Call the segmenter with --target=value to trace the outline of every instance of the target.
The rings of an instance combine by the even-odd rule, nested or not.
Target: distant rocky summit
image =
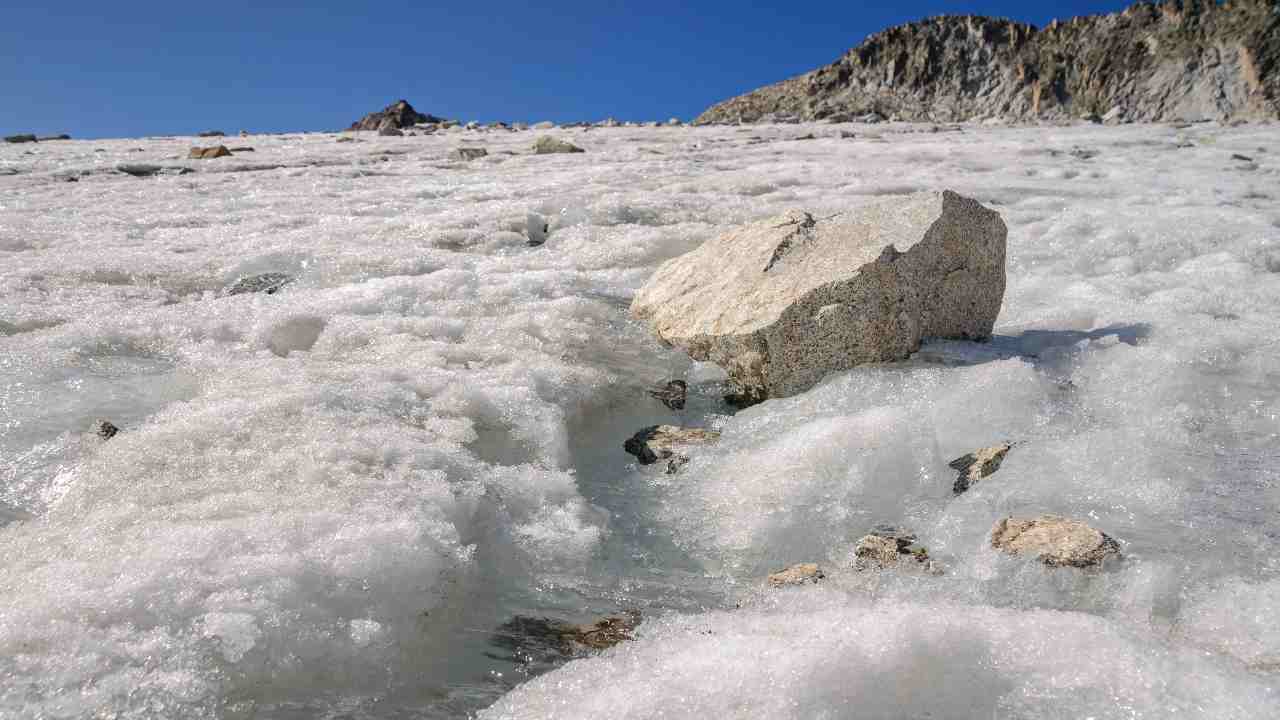
[[[401,129],[411,127],[417,124],[440,123],[445,120],[434,116],[417,112],[408,101],[401,99],[378,112],[369,113],[360,120],[352,124],[349,129],[356,130],[379,131],[383,129]]]
[[[832,64],[714,105],[697,118],[696,124],[830,119],[840,121],[871,116],[935,122],[996,118],[1019,121],[1059,121],[1080,118],[1151,122],[1280,118],[1280,7],[1275,0],[1169,0],[1160,3],[1140,2],[1116,14],[1080,17],[1040,28],[1007,20],[976,16],[943,16],[895,27],[873,35]]]

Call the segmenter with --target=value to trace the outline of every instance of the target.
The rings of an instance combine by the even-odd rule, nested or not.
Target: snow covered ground
[[[192,137],[0,145],[0,718],[350,718],[481,717],[1256,718],[1280,715],[1280,249],[1280,133],[1273,124],[959,130],[898,125],[558,130],[586,154],[531,156],[534,133],[449,133],[338,144],[332,134],[227,138],[256,151],[216,160],[186,161]],[[1009,291],[991,344],[930,343],[911,361],[835,374],[810,392],[734,413],[719,401],[721,374],[660,346],[625,313],[631,296],[658,264],[735,225],[794,207],[829,214],[884,194],[950,187],[1000,211],[1009,227]],[[629,607],[646,614],[636,640],[541,675],[502,658],[492,632],[517,614],[583,621]],[[1047,512],[1082,518],[1119,540],[1126,559],[1099,572],[1055,569],[993,552],[986,535],[999,517]],[[716,426],[724,438],[674,476],[635,466],[620,443],[642,426],[659,422]],[[856,573],[848,567],[853,543],[874,524],[908,525],[946,570],[942,575]],[[949,459],[1004,439],[1023,440],[996,475],[953,499]],[[821,563],[828,577],[820,586],[767,590],[764,574],[802,560]],[[298,278],[278,294],[222,294],[235,279],[269,271]],[[672,413],[644,392],[670,378],[690,381],[687,410]],[[114,170],[123,163],[165,165],[165,173],[140,179]],[[467,163],[448,159],[452,148],[483,144],[490,156]],[[105,443],[92,432],[97,417],[122,428]],[[525,243],[542,221],[551,229],[542,247]]]

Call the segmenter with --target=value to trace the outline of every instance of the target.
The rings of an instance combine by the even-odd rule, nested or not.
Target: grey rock
[[[182,175],[194,172],[188,168],[182,167],[169,167],[151,164],[137,163],[126,163],[115,166],[118,171],[135,177],[150,177],[158,175]]]
[[[566,141],[550,136],[540,136],[535,142],[533,149],[535,154],[582,153],[586,151]]]
[[[518,233],[525,236],[527,246],[532,247],[542,246],[550,233],[550,225],[542,216],[536,213],[528,213],[522,216],[511,217],[499,222],[498,229],[502,231]]]
[[[100,420],[95,423],[94,429],[96,434],[104,440],[109,440],[119,433],[119,428],[109,421],[105,420]]]
[[[690,428],[668,425],[658,425],[642,429],[625,441],[623,447],[626,452],[636,457],[641,465],[651,465],[662,459],[669,459],[677,455],[676,450],[684,447],[713,444],[719,440],[720,432],[701,428]]]
[[[400,137],[404,135],[403,131],[396,128],[386,127],[378,130],[378,135],[385,137]]]
[[[1120,557],[1119,544],[1108,535],[1080,521],[1052,515],[1043,515],[1032,519],[1004,518],[996,524],[991,533],[991,544],[995,548],[1014,555],[1035,555],[1040,562],[1050,566],[1090,567],[1100,565],[1109,557]]]
[[[7,143],[15,144],[24,143],[33,143],[37,142],[37,137],[32,134],[21,134],[17,135],[7,136],[3,139]]]
[[[666,382],[662,388],[649,390],[648,393],[671,410],[683,410],[685,406],[687,397],[687,384],[684,380],[675,379]]]
[[[453,150],[450,154],[451,159],[465,161],[469,161],[485,157],[489,154],[485,148],[473,147],[460,147]]]
[[[822,220],[798,210],[729,231],[693,251],[664,263],[638,292],[630,308],[633,316],[648,323],[661,342],[684,349],[695,359],[714,362],[724,368],[737,391],[727,399],[740,405],[802,393],[830,373],[865,363],[903,359],[920,347],[921,338],[987,339],[1001,306],[1005,283],[1006,226],[998,214],[969,199],[948,191],[889,198]]]
[[[960,495],[982,479],[988,477],[998,471],[1004,459],[1013,445],[1012,443],[1002,443],[997,445],[983,448],[955,459],[949,463],[949,467],[956,470],[958,474],[953,484],[953,494]]]
[[[264,293],[269,295],[274,294],[295,280],[287,274],[276,272],[271,272],[262,274],[242,277],[226,288],[223,294],[227,296],[231,296],[248,293]]]
[[[228,157],[232,155],[231,151],[224,145],[219,145],[206,148],[195,147],[191,148],[188,155],[188,159],[214,159],[224,157]]]
[[[336,139],[336,142],[341,143],[347,143],[358,142],[357,139],[349,136],[341,136]]]
[[[42,136],[37,139],[40,142],[61,141],[70,140],[72,139],[70,135],[65,133],[51,136]]]
[[[816,563],[800,563],[770,574],[766,577],[768,584],[773,587],[798,586],[809,584],[815,584],[825,578],[825,574]]]
[[[208,131],[200,132],[197,137],[203,137],[207,138],[212,137],[224,137],[225,133],[221,131],[215,130],[210,130]]]
[[[1275,0],[1234,0],[1224,3],[1201,0],[1178,0],[1158,3],[1140,2],[1120,12],[1055,21],[1043,29],[1009,20],[975,16],[941,16],[894,27],[872,35],[831,64],[714,105],[695,120],[697,124],[821,119],[874,112],[908,121],[960,121],[1000,116],[1018,121],[1062,122],[1123,106],[1128,120],[1150,122],[1189,119],[1280,118],[1280,27]]]
[[[1253,158],[1251,157],[1240,154],[1233,154],[1230,159],[1245,162],[1253,162]]]

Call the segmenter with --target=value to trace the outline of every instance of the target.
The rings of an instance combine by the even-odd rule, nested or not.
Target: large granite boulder
[[[405,100],[401,99],[378,112],[370,113],[350,126],[350,130],[378,131],[385,126],[400,129],[410,127],[416,124],[439,123],[444,121],[432,115],[419,113]]]
[[[1044,564],[1051,566],[1089,567],[1102,564],[1106,558],[1120,556],[1120,546],[1113,538],[1081,521],[1052,515],[1027,519],[1007,518],[1000,520],[991,531],[991,544],[995,548],[1014,555],[1033,555]]]
[[[903,359],[918,348],[923,337],[982,339],[989,336],[1001,306],[1005,285],[1006,227],[999,214],[951,191],[894,197],[825,218],[797,210],[734,229],[661,266],[637,294],[631,306],[632,315],[648,323],[662,342],[682,348],[697,360],[712,361],[724,368],[739,391],[729,399],[741,405],[804,392],[828,373],[864,363]]]

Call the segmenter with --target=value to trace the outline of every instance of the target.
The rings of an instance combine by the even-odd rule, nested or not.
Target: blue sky
[[[334,3],[271,5],[233,1],[206,3],[59,0],[35,6],[17,1],[0,12],[0,134],[69,132],[77,137],[112,137],[192,133],[208,129],[265,131],[334,130],[403,96],[421,111],[462,120],[507,121],[692,118],[711,103],[830,62],[869,34],[891,25],[937,14],[981,14],[1008,17],[1042,26],[1054,18],[1118,10],[1128,3],[1084,0],[953,2],[939,0],[859,3],[741,2],[668,3],[663,0],[529,3],[501,1]]]

